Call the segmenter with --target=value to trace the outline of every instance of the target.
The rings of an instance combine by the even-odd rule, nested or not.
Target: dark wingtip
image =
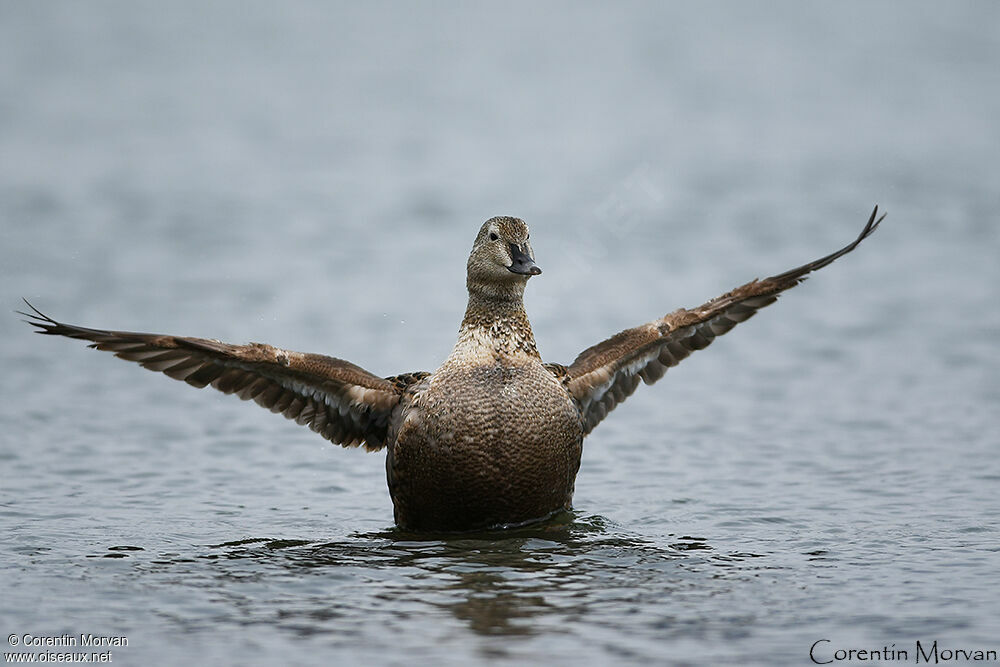
[[[878,216],[879,208],[876,203],[866,224],[856,240],[844,249],[843,254],[852,250],[875,231],[887,215],[883,212],[881,216]]]
[[[865,238],[875,231],[881,223],[886,218],[886,214],[884,211],[881,216],[875,217],[878,215],[879,207],[877,203],[874,207],[868,222],[865,227],[859,239],[860,240]]]
[[[766,279],[779,281],[790,279],[800,282],[810,272],[823,268],[839,258],[851,252],[865,239],[875,231],[885,217],[885,213],[878,217],[878,205],[876,204],[866,224],[856,239],[841,249],[824,257],[781,274],[776,275]]]
[[[22,319],[22,321],[28,324],[40,328],[35,333],[45,334],[52,333],[51,327],[60,325],[57,321],[46,315],[33,306],[26,298],[22,297],[22,301],[34,312],[15,311],[16,314],[21,315],[29,319]]]

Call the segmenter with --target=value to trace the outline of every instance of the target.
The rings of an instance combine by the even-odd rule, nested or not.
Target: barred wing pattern
[[[876,218],[878,210],[876,206],[863,230],[853,242],[836,252],[786,272],[761,280],[756,279],[691,310],[681,309],[641,326],[626,330],[582,352],[565,371],[564,382],[581,407],[587,434],[612,410],[634,392],[640,381],[652,384],[662,377],[668,368],[676,365],[694,351],[707,347],[713,340],[754,315],[760,309],[776,301],[780,293],[802,282],[808,274],[826,266],[855,248],[878,227],[885,215]]]
[[[40,333],[92,341],[91,348],[113,352],[117,356],[199,388],[210,385],[225,394],[235,394],[243,400],[253,400],[260,405],[310,428],[332,442],[346,446],[363,446],[370,451],[384,448],[387,429],[393,411],[409,384],[424,377],[426,373],[415,373],[382,379],[347,361],[316,354],[305,354],[258,343],[235,345],[214,340],[166,335],[92,329],[61,323],[45,315],[25,301],[33,313],[21,312]]]

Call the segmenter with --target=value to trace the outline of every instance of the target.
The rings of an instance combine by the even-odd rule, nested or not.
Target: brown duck
[[[762,280],[754,280],[694,309],[679,309],[659,319],[622,332],[582,352],[569,366],[542,363],[522,301],[527,279],[538,274],[526,224],[516,217],[495,217],[483,223],[467,263],[468,305],[453,352],[434,373],[414,372],[382,379],[347,361],[316,354],[305,354],[258,343],[235,345],[209,339],[92,329],[60,323],[35,309],[26,315],[39,332],[93,341],[91,346],[200,388],[208,386],[256,403],[310,428],[336,444],[387,450],[387,479],[397,525],[407,529],[451,531],[515,525],[540,520],[571,505],[584,437],[642,382],[653,384],[672,366],[776,300],[779,294],[801,282],[806,275],[850,252],[880,224],[876,208],[859,236],[849,245],[816,261]]]

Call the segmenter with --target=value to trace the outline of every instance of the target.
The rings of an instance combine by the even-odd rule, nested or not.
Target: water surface
[[[482,220],[498,213],[525,217],[543,274],[529,285],[527,305],[544,358],[566,363],[584,348],[617,331],[830,252],[855,236],[876,201],[890,212],[883,228],[860,248],[620,406],[586,441],[574,511],[540,527],[460,536],[406,534],[393,529],[382,455],[342,449],[251,405],[165,379],[70,341],[37,337],[12,314],[0,318],[0,584],[0,626],[10,634],[127,636],[130,646],[113,650],[115,664],[386,664],[542,661],[554,664],[805,664],[817,639],[841,648],[911,648],[916,640],[958,648],[1000,648],[1000,456],[1000,313],[1000,175],[999,10],[990,3],[812,6],[792,2],[770,13],[736,2],[685,8],[649,4],[483,8],[214,3],[209,5],[4,3],[0,15],[0,279],[8,312],[25,296],[55,317],[83,325],[257,341],[344,357],[382,375],[435,368],[449,351],[463,310],[465,257]]]

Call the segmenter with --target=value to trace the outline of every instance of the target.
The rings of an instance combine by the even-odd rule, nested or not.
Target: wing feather
[[[132,332],[92,329],[59,322],[45,315],[25,300],[32,313],[21,312],[40,333],[92,341],[90,347],[112,352],[119,357],[199,388],[210,385],[221,392],[249,400],[310,428],[335,443],[350,446],[364,445],[369,451],[383,448],[392,412],[409,385],[426,377],[427,373],[411,373],[389,378],[380,378],[349,362],[327,356],[294,352],[259,343],[235,345],[214,340]]]
[[[668,368],[676,365],[693,352],[707,347],[712,341],[753,316],[760,309],[775,302],[780,293],[804,281],[808,274],[826,266],[854,249],[877,228],[885,216],[877,217],[878,210],[876,206],[863,230],[854,241],[834,253],[777,275],[761,280],[754,280],[691,310],[680,309],[659,319],[622,332],[582,352],[565,370],[564,382],[581,407],[585,428],[588,433],[612,410],[635,391],[640,381],[650,385],[661,378]]]

